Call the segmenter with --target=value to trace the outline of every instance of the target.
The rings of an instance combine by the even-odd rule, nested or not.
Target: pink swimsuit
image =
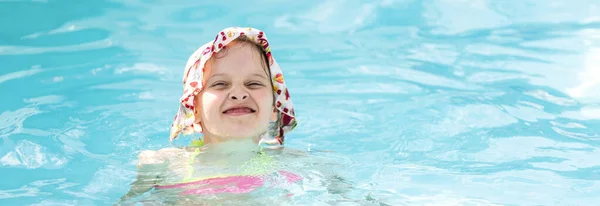
[[[194,188],[188,189],[182,192],[182,194],[211,195],[226,193],[235,194],[248,193],[253,191],[264,184],[265,181],[263,177],[255,176],[229,176],[227,177],[223,177],[211,178],[195,181],[170,185],[156,185],[155,188],[158,189],[186,188],[201,185],[205,185],[208,187]],[[302,177],[290,172],[280,170],[278,173],[285,177],[287,183],[294,183],[302,179]]]

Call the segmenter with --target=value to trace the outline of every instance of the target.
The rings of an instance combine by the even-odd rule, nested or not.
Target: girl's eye
[[[220,86],[226,86],[226,83],[222,82],[215,82],[217,83],[213,83],[211,87]]]
[[[263,84],[259,82],[250,82],[252,83],[248,83],[248,86],[256,87],[261,86],[263,86]]]

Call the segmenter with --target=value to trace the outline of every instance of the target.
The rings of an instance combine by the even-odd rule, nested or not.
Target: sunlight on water
[[[280,166],[297,174],[303,180],[280,188],[260,188],[250,194],[203,198],[187,196],[156,190],[142,197],[137,201],[158,204],[261,204],[265,202],[288,205],[593,205],[600,200],[600,58],[600,2],[588,0],[542,2],[530,0],[397,0],[269,1],[225,3],[189,1],[92,1],[84,2],[66,1],[0,1],[0,72],[0,170],[4,177],[0,186],[0,199],[4,205],[111,205],[117,203],[136,179],[137,157],[141,151],[169,147],[168,133],[180,93],[183,68],[189,55],[223,28],[233,26],[250,26],[266,31],[294,99],[299,125],[286,139],[286,146],[305,155],[279,154]],[[185,137],[174,144],[187,144],[191,139]]]

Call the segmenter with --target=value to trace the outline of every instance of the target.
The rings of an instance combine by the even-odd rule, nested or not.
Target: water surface
[[[337,175],[344,180],[346,197],[324,190],[325,186],[308,182],[296,194],[290,204],[316,203],[335,204],[342,202],[361,204],[418,205],[593,205],[600,200],[600,59],[600,4],[592,0],[561,1],[511,0],[502,1],[472,0],[295,1],[263,1],[227,3],[203,3],[196,1],[104,1],[0,1],[0,14],[0,120],[0,200],[7,205],[111,205],[125,193],[134,179],[137,154],[142,150],[167,148],[169,127],[177,108],[182,71],[189,54],[223,28],[231,26],[249,26],[267,31],[275,56],[283,68],[300,124],[286,139],[287,147],[303,151],[328,150],[333,152],[308,153],[316,157],[337,160],[344,168]]]

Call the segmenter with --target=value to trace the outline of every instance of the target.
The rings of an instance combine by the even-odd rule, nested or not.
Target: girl
[[[280,68],[271,53],[271,48],[265,32],[252,28],[231,27],[220,31],[214,39],[197,49],[190,57],[186,65],[183,77],[183,94],[181,98],[178,112],[172,125],[170,142],[182,134],[198,132],[203,134],[203,138],[195,141],[191,146],[183,149],[169,148],[156,151],[142,151],[139,156],[137,180],[131,185],[131,189],[121,200],[140,195],[154,188],[162,190],[175,189],[180,194],[203,194],[246,193],[266,184],[265,180],[256,176],[263,174],[277,174],[289,183],[299,181],[299,176],[289,172],[275,170],[273,158],[265,154],[261,149],[261,145],[282,147],[285,135],[297,126],[293,105]],[[197,166],[200,171],[196,172]]]

